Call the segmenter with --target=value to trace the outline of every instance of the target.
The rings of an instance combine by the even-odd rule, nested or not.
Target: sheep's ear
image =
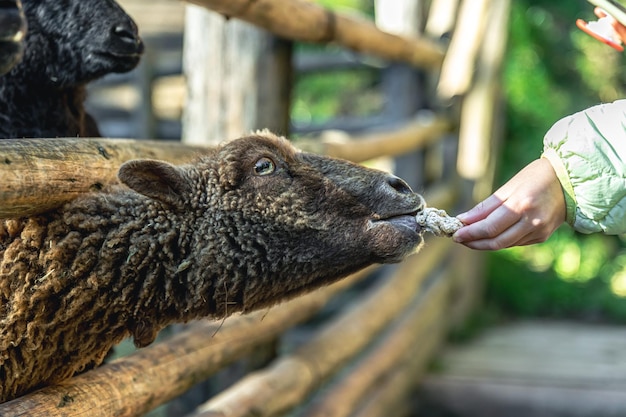
[[[123,164],[118,171],[118,177],[121,182],[137,192],[146,196],[170,205],[179,206],[182,204],[182,195],[189,189],[189,185],[182,174],[179,168],[166,162],[153,160],[132,160]]]

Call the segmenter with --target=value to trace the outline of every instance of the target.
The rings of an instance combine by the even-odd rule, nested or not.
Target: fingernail
[[[467,218],[467,213],[465,212],[463,213],[461,213],[457,215],[456,214],[456,218],[460,220],[461,222],[465,223],[465,222]]]

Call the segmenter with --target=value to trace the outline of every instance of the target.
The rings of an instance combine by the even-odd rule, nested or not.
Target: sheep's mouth
[[[105,58],[112,60],[139,60],[143,54],[145,49],[145,43],[138,37],[136,38],[129,38],[122,42],[115,42],[100,50],[96,51],[97,54]]]
[[[139,64],[142,54],[141,52],[114,52],[108,51],[106,52],[102,51],[95,54],[104,64],[108,68],[108,71],[121,73],[129,71],[135,68]]]
[[[389,224],[396,228],[400,230],[407,229],[414,232],[418,234],[423,234],[423,229],[417,222],[416,216],[418,212],[417,210],[410,213],[401,214],[379,219],[370,220],[369,225],[370,228],[380,224]]]
[[[105,58],[112,60],[125,59],[129,59],[133,60],[135,59],[139,60],[143,53],[143,48],[139,48],[135,51],[101,51],[97,53],[99,55]]]

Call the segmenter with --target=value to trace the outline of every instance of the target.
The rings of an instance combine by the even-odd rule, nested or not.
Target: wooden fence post
[[[425,104],[425,99],[423,79],[416,68],[404,63],[392,63],[385,71],[383,75],[383,88],[387,100],[384,111],[386,116],[395,122],[400,122],[414,116]],[[376,25],[383,31],[397,35],[413,38],[419,38],[421,22],[420,7],[422,0],[396,0],[392,1],[378,0],[375,2],[376,12]],[[422,174],[423,170],[423,152],[412,152],[395,159],[396,166],[395,173],[407,181],[412,188],[417,189],[422,186],[424,179]]]
[[[286,41],[280,42],[272,35],[247,23],[234,19],[227,20],[224,16],[194,5],[187,5],[183,58],[183,68],[187,81],[188,99],[183,116],[183,142],[191,144],[212,144],[238,137],[258,128],[266,128],[286,134],[288,123],[290,76],[290,46]]]

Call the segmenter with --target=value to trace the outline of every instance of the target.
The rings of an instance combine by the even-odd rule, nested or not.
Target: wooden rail
[[[22,217],[39,213],[57,207],[81,194],[102,189],[105,186],[117,181],[117,171],[120,165],[127,160],[141,158],[161,159],[177,163],[187,162],[202,151],[200,147],[183,146],[178,142],[102,139],[42,139],[0,140],[0,218]]]
[[[379,30],[371,21],[335,12],[305,0],[186,0],[190,3],[205,7],[228,17],[238,18],[261,27],[282,37],[300,41],[324,43],[335,42],[352,50],[369,53],[388,60],[405,62],[423,68],[437,70],[441,64],[445,53],[442,47],[424,38],[413,38],[394,35]]]
[[[433,281],[395,322],[391,324],[377,345],[363,356],[347,374],[324,391],[324,395],[316,399],[311,407],[304,413],[302,417],[347,417],[365,401],[369,393],[376,388],[377,383],[395,370],[410,364],[413,372],[411,379],[415,384],[421,377],[421,373],[414,368],[419,367],[423,370],[433,351],[445,335],[446,324],[445,315],[449,285],[449,278],[443,277]],[[396,415],[397,406],[388,406],[382,415]]]
[[[444,134],[452,130],[454,124],[448,119],[429,112],[424,112],[422,115],[393,130],[375,133],[369,133],[358,135],[352,135],[339,131],[327,131],[320,134],[318,139],[310,140],[301,140],[296,143],[301,148],[312,152],[349,160],[356,162],[362,162],[379,156],[397,156],[409,152],[423,149],[434,142],[439,141]]]
[[[178,164],[188,162],[206,151],[206,147],[186,145],[172,141],[153,141],[122,139],[63,138],[59,139],[32,139],[0,141],[0,218],[21,217],[40,213],[60,206],[81,194],[101,189],[105,186],[117,182],[117,171],[122,163],[131,159],[159,159]],[[451,123],[444,118],[433,116],[420,118],[393,131],[352,137],[343,135],[341,143],[335,140],[323,140],[326,135],[322,135],[322,140],[308,140],[298,142],[298,146],[309,151],[359,162],[378,156],[393,156],[409,151],[422,149],[429,144],[440,139],[443,134],[451,129]]]

